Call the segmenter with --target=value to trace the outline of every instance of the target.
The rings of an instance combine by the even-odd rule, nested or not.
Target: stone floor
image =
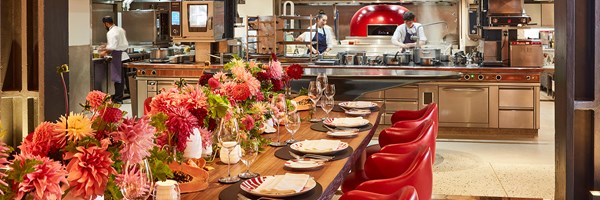
[[[443,157],[443,161],[434,166],[434,172],[433,199],[497,200],[512,199],[553,199],[555,182],[554,173],[554,101],[541,101],[541,125],[537,137],[522,138],[514,140],[509,137],[489,140],[476,140],[472,139],[464,140],[454,138],[450,139],[439,138],[437,142],[437,155]],[[131,110],[131,105],[126,102],[121,107],[127,111]],[[371,143],[377,143],[376,137]],[[336,195],[333,199],[338,199],[340,195]],[[131,117],[131,112],[127,114]]]

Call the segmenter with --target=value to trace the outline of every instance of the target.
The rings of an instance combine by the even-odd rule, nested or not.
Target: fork
[[[296,159],[300,160],[305,158],[306,157],[313,158],[321,160],[328,161],[334,158],[334,156],[328,156],[312,154],[305,154],[301,156],[294,153],[290,151],[289,150],[289,154]]]
[[[347,131],[358,132],[359,130],[360,129],[352,128],[339,128],[341,127],[332,128],[324,124],[323,125],[324,127],[329,130],[333,132],[338,131]]]

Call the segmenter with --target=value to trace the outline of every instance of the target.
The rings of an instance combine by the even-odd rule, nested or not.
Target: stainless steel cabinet
[[[489,87],[482,87],[466,85],[452,85],[450,86],[439,86],[439,121],[441,126],[458,127],[489,127]]]

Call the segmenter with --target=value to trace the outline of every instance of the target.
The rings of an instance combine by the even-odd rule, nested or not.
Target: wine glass
[[[320,83],[320,89],[322,93],[323,91],[324,90],[326,85],[328,84],[328,80],[327,75],[323,73],[319,73],[317,76],[316,81]]]
[[[334,105],[334,99],[332,98],[324,98],[322,101],[321,108],[322,106],[323,112],[324,110],[326,114],[326,118],[328,117],[328,113],[333,109]]]
[[[154,188],[154,182],[148,161],[145,159],[137,163],[131,163],[127,161],[121,175],[124,177],[136,177],[136,181],[132,181],[126,178],[119,183],[120,189],[123,195],[123,199],[129,200],[138,199],[143,200],[147,199],[151,195]]]
[[[297,132],[300,127],[301,123],[301,118],[298,112],[292,112],[294,113],[289,113],[288,120],[285,126],[286,126],[286,128],[290,134],[291,135],[291,139],[287,140],[286,142],[290,144],[297,142],[294,138],[294,134]]]
[[[313,113],[316,113],[316,107],[317,103],[321,97],[322,95],[320,83],[316,81],[310,81],[309,84],[308,91],[308,95],[310,99],[313,103]],[[319,119],[318,119],[313,116],[310,120],[312,122],[318,122],[321,120]]]
[[[324,93],[327,98],[333,98],[333,97],[335,94],[335,85],[333,84],[327,84],[325,87]]]
[[[238,145],[239,141],[239,137],[237,120],[233,119],[229,120],[222,119],[218,127],[217,132],[218,141],[221,147],[227,149],[228,155],[228,159],[231,160],[231,154],[234,150],[234,148]],[[230,168],[230,161],[227,162],[228,168],[228,176],[220,178],[218,181],[222,183],[235,183],[241,179],[236,176],[231,177]]]
[[[247,179],[252,178],[259,176],[259,174],[258,173],[250,172],[250,165],[254,162],[258,155],[259,150],[258,143],[259,143],[257,139],[253,138],[244,143],[246,144],[242,144],[241,159],[242,163],[247,166],[246,167],[246,171],[237,175],[241,178]]]
[[[280,141],[280,129],[279,124],[283,122],[284,122],[285,118],[287,112],[286,111],[287,109],[285,95],[283,94],[277,94],[273,96],[272,100],[271,105],[276,111],[274,111],[272,116],[274,123],[276,127],[277,137],[277,141],[274,141],[269,144],[270,146],[279,147],[287,145],[287,143],[281,142]]]

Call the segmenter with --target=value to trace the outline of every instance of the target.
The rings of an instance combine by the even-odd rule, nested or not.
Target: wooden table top
[[[274,153],[278,148],[266,146],[265,151],[260,153],[255,161],[250,167],[250,171],[258,173],[261,175],[281,175],[287,173],[304,173],[314,177],[317,182],[323,186],[323,193],[320,199],[330,199],[342,184],[344,178],[349,172],[353,164],[361,155],[376,131],[383,108],[378,112],[374,112],[364,118],[368,119],[374,126],[372,129],[360,132],[357,137],[351,138],[330,138],[323,132],[314,131],[310,127],[311,123],[303,120],[301,127],[293,137],[297,140],[332,139],[337,139],[343,142],[346,142],[355,150],[350,157],[334,161],[327,162],[324,167],[317,171],[299,172],[289,171],[284,168],[285,160],[275,157]],[[209,171],[209,185],[207,189],[199,192],[182,194],[181,198],[185,200],[198,199],[219,199],[219,193],[230,185],[218,183],[218,179],[227,175],[227,165],[215,160],[213,163],[207,163],[207,166],[215,167],[215,170]],[[236,176],[247,168],[241,161],[236,164],[231,165],[231,175]],[[290,138],[290,135],[284,127],[280,127],[281,135],[280,141],[284,141]],[[345,113],[333,111],[329,113],[329,117],[346,117]],[[271,138],[275,141],[277,140],[277,134],[268,134],[263,136]],[[326,115],[319,107],[316,116],[320,117]],[[308,111],[301,111],[302,118],[308,118]],[[383,106],[380,102],[379,107]]]

